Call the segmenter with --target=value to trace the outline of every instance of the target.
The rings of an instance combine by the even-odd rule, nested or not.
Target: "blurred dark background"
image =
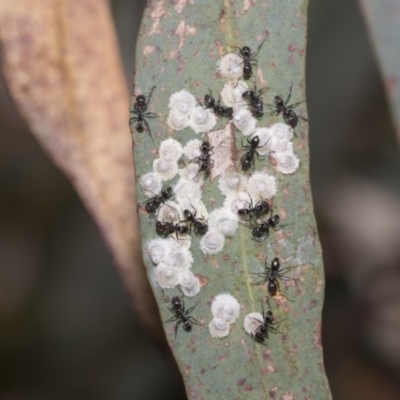
[[[173,400],[186,399],[180,382],[157,348],[144,334],[136,320],[115,268],[94,224],[67,180],[52,164],[18,115],[4,88],[0,86],[0,389],[0,400],[97,399]],[[400,210],[399,147],[391,121],[381,79],[356,0],[310,0],[309,37],[307,56],[307,91],[310,125],[311,151],[311,179],[318,224],[323,248],[327,279],[323,326],[325,365],[335,400],[400,400]],[[134,45],[145,1],[111,0],[129,88],[132,82]]]

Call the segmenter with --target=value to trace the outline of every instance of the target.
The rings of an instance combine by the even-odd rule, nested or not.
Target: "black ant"
[[[200,221],[205,219],[203,218],[196,218],[197,211],[194,211],[194,215],[190,210],[186,209],[183,212],[185,220],[180,222],[184,223],[189,222],[190,222],[194,229],[195,234],[198,235],[203,235],[207,232],[208,228],[208,225]]]
[[[247,215],[251,221],[252,219],[253,218],[257,218],[262,216],[262,214],[267,213],[270,209],[270,207],[267,201],[263,200],[261,200],[258,202],[253,206],[252,198],[250,196],[250,200],[249,207],[247,208],[243,208],[238,210],[238,215],[242,217],[247,217]]]
[[[150,112],[146,112],[148,108],[152,94],[156,86],[153,86],[147,99],[145,95],[137,95],[133,106],[130,110],[131,118],[130,116],[129,125],[136,121],[135,130],[141,134],[146,129],[152,139],[153,140],[150,128],[145,118],[153,118],[158,116],[154,113]]]
[[[150,214],[154,214],[157,211],[159,207],[173,196],[173,189],[169,186],[164,189],[163,189],[159,195],[156,195],[148,200],[146,202],[144,206],[145,211]],[[144,208],[140,205],[138,205],[137,210],[140,208]]]
[[[258,118],[262,116],[264,112],[263,109],[263,100],[262,93],[263,93],[261,89],[257,90],[258,89],[254,88],[254,91],[250,90],[245,91],[242,95],[243,99],[247,100],[251,106],[251,111],[253,116]]]
[[[265,271],[258,273],[252,273],[262,278],[262,279],[254,284],[259,285],[269,282],[267,287],[270,297],[277,295],[278,290],[280,291],[279,279],[284,280],[294,280],[284,275],[284,272],[292,269],[297,267],[295,266],[287,267],[283,269],[280,269],[281,264],[279,258],[274,258],[271,263],[270,267],[267,266],[267,260],[265,260]],[[281,292],[280,293],[289,300],[286,295]]]
[[[243,148],[247,150],[248,148],[248,151],[242,156],[241,161],[242,170],[244,171],[248,171],[250,169],[254,167],[254,158],[257,153],[258,158],[261,158],[260,157],[257,152],[257,148],[262,148],[262,146],[259,146],[260,140],[258,136],[256,134],[251,140],[247,138],[248,145],[243,146]]]
[[[272,228],[276,230],[280,228],[279,223],[280,223],[280,219],[279,215],[275,214],[270,217],[266,222],[264,221],[260,223],[260,224],[253,228],[252,233],[253,239],[260,241],[260,240],[264,240],[269,237],[269,232],[270,228]]]
[[[253,70],[253,65],[257,66],[257,61],[255,58],[261,48],[261,47],[265,41],[265,39],[264,39],[253,53],[250,48],[251,47],[245,46],[239,49],[238,54],[243,60],[243,77],[246,81],[247,80],[251,77]]]
[[[227,107],[220,105],[220,100],[216,101],[212,95],[210,90],[210,94],[206,94],[204,97],[204,108],[208,109],[212,109],[216,115],[223,117],[232,118],[233,114],[233,108],[231,107]]]
[[[205,141],[203,141],[200,146],[201,154],[200,156],[196,157],[189,162],[197,162],[199,166],[199,173],[205,171],[207,175],[209,173],[212,166],[213,166],[214,162],[211,158],[212,151],[213,147],[211,147],[209,142]],[[196,179],[197,175],[196,176],[194,179]]]
[[[269,332],[274,333],[282,333],[277,329],[282,321],[276,322],[274,319],[273,312],[269,309],[266,313],[262,304],[263,317],[262,321],[255,319],[260,322],[260,324],[253,335],[256,342],[263,344],[265,339],[269,337]]]
[[[157,221],[156,224],[156,232],[161,236],[165,237],[174,233],[176,234],[176,238],[179,240],[178,234],[182,235],[185,234],[189,233],[189,229],[187,226],[183,225],[175,224],[171,222],[165,222]]]
[[[201,325],[196,319],[189,315],[198,304],[186,310],[185,309],[184,301],[176,296],[172,298],[171,303],[172,307],[167,308],[172,312],[173,316],[165,322],[177,321],[175,325],[175,339],[176,337],[178,328],[181,323],[183,328],[187,332],[191,332],[193,324]]]
[[[290,87],[288,98],[284,102],[281,96],[277,95],[274,98],[274,105],[267,104],[267,106],[274,111],[271,112],[277,115],[281,113],[286,124],[290,125],[293,129],[297,126],[299,118],[305,121],[309,120],[300,115],[296,114],[293,109],[303,102],[303,101],[288,105],[292,92],[293,82]]]

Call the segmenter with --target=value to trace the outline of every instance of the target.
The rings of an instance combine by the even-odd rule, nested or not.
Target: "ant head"
[[[255,135],[257,136],[254,136],[251,140],[251,146],[254,148],[258,146],[260,141],[259,136]]]
[[[253,91],[249,90],[248,90],[244,92],[243,91],[242,97],[245,99],[251,99],[253,96]]]
[[[249,210],[247,209],[239,209],[238,211],[238,215],[243,216],[247,216],[249,214]]]
[[[204,96],[204,103],[206,107],[213,107],[215,103],[215,100],[211,94],[208,94]]]
[[[207,152],[210,148],[210,143],[206,141],[204,141],[203,143],[202,141],[201,148],[202,152]]]
[[[172,306],[174,306],[174,307],[179,305],[180,307],[181,303],[181,299],[179,298],[180,297],[174,296],[171,301]]]
[[[186,209],[183,211],[184,217],[185,219],[189,219],[193,217],[193,215],[190,210]]]
[[[173,191],[171,187],[169,186],[162,191],[162,195],[167,198],[171,197],[173,193]]]
[[[136,102],[143,103],[147,102],[146,101],[146,99],[144,95],[138,95],[136,98]]]
[[[269,217],[268,223],[272,226],[275,227],[279,224],[280,220],[280,219],[279,215],[275,214],[277,215],[273,215],[270,219]]]
[[[240,53],[243,55],[241,56],[250,57],[251,53],[251,49],[247,46],[245,46],[240,49]]]
[[[276,106],[282,106],[284,105],[284,101],[283,100],[280,96],[276,95],[274,98],[274,102]]]
[[[273,259],[271,263],[271,269],[274,271],[278,271],[280,267],[280,263],[279,258],[278,259],[277,257]]]
[[[252,233],[253,237],[257,238],[261,238],[263,235],[263,230],[259,227],[255,227],[254,229],[253,227]]]
[[[273,320],[273,315],[272,310],[271,312],[270,310],[266,312],[265,317],[265,321],[269,323],[271,323]]]
[[[184,321],[182,325],[183,329],[187,332],[190,332],[192,329],[192,325],[190,321],[186,321],[185,322]]]
[[[156,229],[162,229],[164,227],[164,223],[160,221],[157,221],[156,224]]]

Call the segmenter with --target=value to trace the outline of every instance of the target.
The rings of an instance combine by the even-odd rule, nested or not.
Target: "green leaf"
[[[184,379],[188,396],[192,399],[319,399],[330,399],[330,393],[323,366],[321,340],[321,314],[324,290],[324,279],[321,253],[313,211],[309,180],[307,123],[300,121],[293,141],[295,152],[301,158],[300,168],[292,175],[284,175],[276,172],[272,164],[266,159],[256,161],[257,170],[263,168],[275,176],[278,184],[278,193],[274,200],[274,211],[280,215],[285,226],[262,243],[251,240],[251,231],[247,225],[241,225],[233,238],[227,239],[223,251],[215,255],[204,255],[199,248],[200,238],[193,238],[191,247],[194,257],[193,272],[202,278],[203,287],[197,297],[185,298],[186,308],[199,303],[191,314],[205,326],[195,326],[190,334],[180,329],[175,341],[173,322],[164,323],[165,332]],[[271,104],[276,94],[286,98],[293,81],[292,103],[305,99],[304,73],[307,1],[285,0],[270,2],[241,1],[189,2],[183,1],[169,2],[151,1],[145,11],[137,45],[135,87],[137,93],[149,93],[152,86],[156,85],[149,109],[160,116],[149,120],[154,139],[154,144],[146,132],[137,133],[132,125],[137,180],[151,170],[161,140],[171,136],[184,145],[191,139],[202,137],[188,128],[174,133],[167,125],[169,95],[182,89],[186,89],[200,99],[211,89],[216,96],[225,82],[216,72],[217,61],[227,52],[238,51],[229,46],[249,46],[254,50],[266,38],[258,56],[257,86],[265,88],[264,101]],[[265,256],[271,261],[275,256],[285,261],[283,267],[301,263],[302,267],[296,270],[299,279],[282,286],[282,290],[295,301],[291,302],[280,296],[270,301],[276,320],[284,320],[280,326],[281,334],[270,334],[266,346],[256,343],[243,329],[244,316],[251,312],[261,312],[261,300],[267,295],[266,287],[253,285],[251,273],[263,271]],[[225,291],[237,298],[242,307],[239,319],[231,325],[230,335],[222,339],[212,338],[207,327],[212,318],[210,307],[213,297]],[[154,281],[154,269],[146,250],[147,243],[156,237],[154,218],[140,211],[140,223],[145,264],[164,322],[172,316],[169,307],[172,296],[181,295],[177,289],[161,290]],[[202,199],[209,212],[222,205],[224,199],[218,189],[218,178],[211,182],[209,178],[205,181]],[[258,125],[266,126],[283,121],[281,116],[265,113]],[[236,159],[238,165],[242,154],[242,135],[236,131]],[[300,115],[306,115],[305,102],[295,109]],[[223,129],[226,120],[220,118],[216,129]],[[146,201],[138,185],[139,203]]]
[[[386,91],[388,98],[394,124],[400,138],[400,72],[399,68],[400,62],[399,39],[400,35],[400,5],[398,1],[394,0],[384,0],[380,1],[368,0],[360,0],[369,30],[375,52],[377,56],[380,66]]]

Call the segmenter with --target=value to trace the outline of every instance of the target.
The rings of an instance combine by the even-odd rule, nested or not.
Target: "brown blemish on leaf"
[[[244,388],[244,390],[248,391],[252,391],[253,389],[252,385],[248,384],[250,385],[246,385]]]
[[[208,279],[206,277],[199,274],[195,274],[195,276],[199,279],[200,283],[201,288],[202,287],[205,287],[207,285],[208,281]]]
[[[292,392],[287,392],[279,398],[281,399],[279,400],[296,400],[296,398],[293,394]]]
[[[184,369],[184,373],[187,374],[189,374],[191,371],[191,367],[189,365],[185,365]]]
[[[262,251],[258,253],[256,257],[260,262],[264,262],[266,257],[266,253],[263,251]]]
[[[269,350],[267,350],[263,352],[262,356],[263,360],[270,362],[272,361],[271,355],[271,351]]]
[[[229,167],[234,166],[234,159],[236,154],[235,143],[235,137],[234,130],[232,124],[228,123],[224,129],[217,131],[209,132],[207,135],[210,143],[213,148],[212,160],[215,162],[211,171],[211,182],[217,177],[225,172]]]
[[[317,305],[317,301],[316,300],[312,300],[310,303],[310,307],[313,308],[315,308]]]
[[[222,258],[223,258],[224,261],[229,261],[230,260],[230,256],[228,254],[224,254]]]
[[[241,386],[244,385],[244,384],[246,380],[245,378],[242,378],[237,381],[237,386]]]
[[[155,47],[153,46],[145,46],[143,50],[143,55],[145,56],[149,56],[147,55],[151,54],[155,51]]]
[[[182,13],[184,8],[187,4],[189,2],[193,4],[193,2],[192,1],[184,0],[175,0],[174,3],[175,4],[174,7],[176,11],[180,14]]]
[[[152,12],[150,13],[150,17],[154,20],[153,23],[152,27],[148,33],[147,32],[148,37],[156,33],[161,33],[161,32],[158,28],[161,18],[165,17],[169,17],[169,13],[167,13],[165,7],[164,0],[160,1],[154,5]]]
[[[265,88],[267,87],[267,83],[265,79],[261,68],[257,68],[257,72],[256,73],[258,80],[260,83],[261,84],[256,86],[259,88]]]
[[[269,392],[269,394],[272,400],[275,400],[276,398],[276,394],[278,391],[278,386],[277,388],[276,386],[272,388]]]
[[[188,24],[183,20],[182,19],[177,28],[173,31],[171,36],[176,35],[180,36],[179,37],[179,42],[178,47],[179,51],[181,51],[186,37],[188,35],[195,35],[197,31],[197,28]]]
[[[296,51],[296,46],[294,44],[290,44],[288,47],[288,49],[291,53],[292,52]]]
[[[321,334],[321,323],[319,322],[317,322],[317,326],[316,331],[314,335],[314,345],[318,347],[322,347]]]
[[[268,375],[268,374],[276,372],[276,368],[270,363],[268,363],[265,368],[261,371],[263,375]]]
[[[255,1],[253,0],[244,0],[243,2],[243,6],[241,12],[241,14],[245,14],[250,8],[250,7],[254,7],[255,3]]]

